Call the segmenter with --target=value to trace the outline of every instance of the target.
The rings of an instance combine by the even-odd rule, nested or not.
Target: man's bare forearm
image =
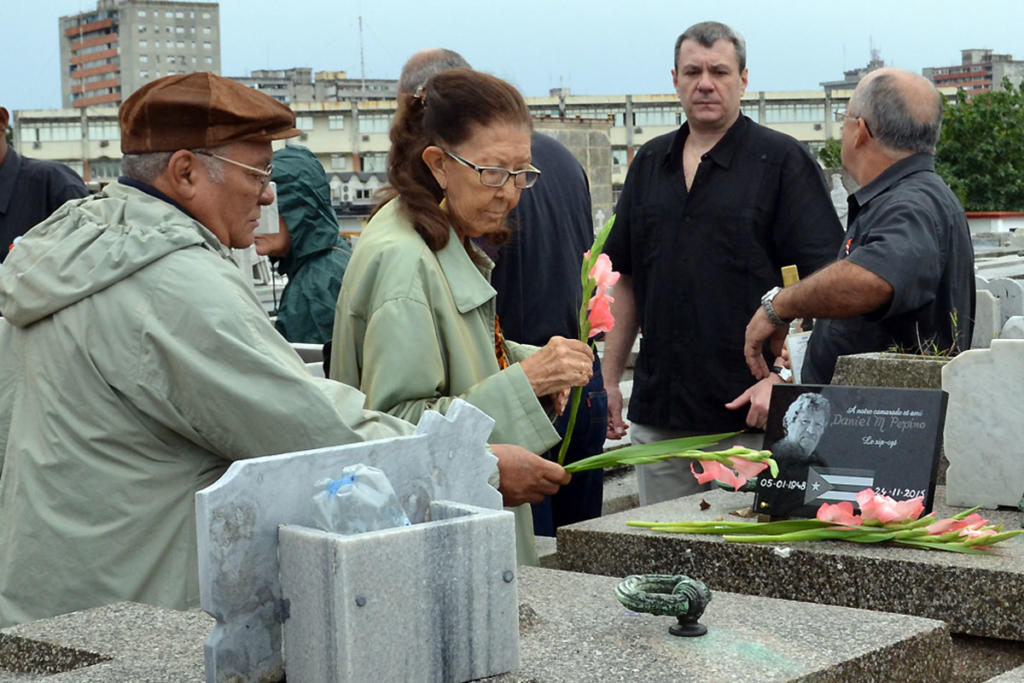
[[[808,278],[782,290],[772,302],[777,314],[784,319],[805,318],[846,318],[869,313],[885,306],[891,301],[894,291],[891,285],[884,279],[863,267],[844,260],[832,264],[818,271]]]
[[[621,275],[619,280],[612,289],[610,293],[614,299],[611,308],[615,323],[612,330],[605,334],[604,353],[602,360],[602,372],[605,383],[617,385],[621,380],[629,353],[636,338],[638,327],[631,276]]]

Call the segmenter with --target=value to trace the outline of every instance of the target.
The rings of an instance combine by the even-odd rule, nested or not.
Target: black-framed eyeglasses
[[[847,113],[847,109],[839,109],[835,111],[835,120],[839,121],[843,119],[850,119],[855,121],[860,120],[864,121],[866,131],[871,138],[873,135],[867,120],[863,116],[851,115]]]
[[[481,166],[477,165],[448,150],[444,150],[446,154],[461,164],[478,172],[481,184],[490,187],[498,188],[504,186],[510,177],[514,178],[513,182],[515,187],[519,189],[526,189],[535,185],[541,175],[541,171],[532,167],[526,169],[515,171],[499,167]]]
[[[273,169],[273,164],[269,164],[263,169],[255,167],[242,163],[221,155],[216,154],[203,150],[193,150],[194,153],[218,159],[222,161],[239,167],[245,170],[251,175],[256,177],[260,183],[260,193],[262,194],[266,189],[271,181]]]

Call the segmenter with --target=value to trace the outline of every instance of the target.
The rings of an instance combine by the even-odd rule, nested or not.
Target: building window
[[[207,64],[212,64],[213,62],[213,58],[208,56],[204,58],[204,62]]]
[[[138,41],[138,46],[141,48],[147,48],[148,46],[148,41],[144,39],[142,39]]]
[[[627,150],[623,148],[612,148],[612,162],[613,166],[627,166]]]
[[[138,32],[141,33],[145,33],[147,29],[145,24],[139,24],[138,27]]]
[[[204,41],[203,44],[203,48],[208,50],[213,48],[212,47],[212,43],[208,41]]]
[[[197,62],[197,58],[194,56],[192,56],[191,59],[192,64],[194,64]]]
[[[314,129],[314,120],[313,115],[303,114],[296,116],[296,127],[301,130],[310,131]]]
[[[371,195],[370,189],[366,188],[357,188],[355,191],[355,198],[358,200],[369,200]]]
[[[361,113],[358,117],[358,124],[359,132],[364,133],[387,133],[390,127],[391,117],[389,114],[371,113]]]
[[[634,126],[676,126],[680,125],[680,118],[677,106],[670,106],[668,107],[654,107],[634,108]]]
[[[81,139],[81,125],[79,121],[52,121],[26,122],[22,121],[20,125],[22,141],[30,142],[72,141]]]
[[[807,103],[767,103],[765,107],[765,118],[767,123],[821,122],[825,119],[824,109],[821,104]]]
[[[146,55],[140,55],[138,58],[139,62],[143,63],[147,63],[148,61],[148,56]]]
[[[381,152],[368,152],[361,155],[361,171],[366,172],[386,172],[387,153]],[[357,190],[357,199],[359,198]]]
[[[139,73],[139,75],[140,79],[144,80],[148,79],[148,71],[142,70]]]
[[[333,114],[328,117],[328,130],[344,130],[344,115],[338,114]]]
[[[185,42],[180,40],[178,42],[177,40],[176,46],[179,48],[184,48],[185,46]]]
[[[206,34],[210,34],[213,32],[212,31],[211,27],[207,26],[205,27],[203,27],[203,33]]]
[[[351,161],[350,155],[336,154],[331,154],[331,170],[349,170]]]
[[[119,123],[115,120],[96,120],[90,119],[88,126],[88,135],[90,140],[120,140],[120,135]]]
[[[176,11],[175,13],[175,17],[178,18],[184,18],[184,12],[182,11]]]
[[[137,16],[140,17],[145,17],[146,15],[146,10],[144,10],[140,9],[139,11],[138,9]]]
[[[166,11],[165,14],[165,18],[173,18],[174,16],[174,12],[170,11]]]
[[[205,19],[209,19],[211,18],[211,14],[208,12],[203,12],[202,14],[202,18]]]
[[[184,27],[180,26],[176,26],[175,29],[175,33],[179,34],[183,34],[185,31]]]

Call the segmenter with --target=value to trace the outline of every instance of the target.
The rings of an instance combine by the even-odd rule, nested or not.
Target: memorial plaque
[[[899,501],[923,496],[926,514],[932,509],[947,399],[947,394],[939,390],[776,384],[773,389],[764,443],[779,465],[779,477],[760,476],[754,505],[757,512],[774,516],[814,517],[821,504],[851,501],[856,508],[856,494],[867,487]]]

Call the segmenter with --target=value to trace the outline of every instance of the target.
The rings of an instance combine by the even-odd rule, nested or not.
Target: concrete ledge
[[[1004,543],[997,553],[981,556],[880,545],[833,542],[781,544],[730,543],[716,536],[666,534],[625,526],[628,520],[663,521],[727,518],[729,511],[750,506],[754,495],[715,490],[568,526],[558,530],[558,556],[563,569],[618,576],[634,573],[683,573],[706,582],[712,589],[915,615],[948,621],[953,632],[1024,642],[1024,622],[1020,617],[1020,605],[1024,603],[1024,543],[1019,536]],[[1005,523],[1006,528],[1020,528],[1019,511],[986,511],[986,516]],[[938,515],[947,517],[957,511],[936,503]],[[709,509],[701,510],[701,500],[711,503]],[[941,486],[935,500],[945,499]]]
[[[709,627],[708,635],[697,638],[678,638],[667,633],[674,619],[630,612],[616,601],[613,590],[621,579],[523,567],[518,569],[520,666],[515,672],[487,679],[502,683],[536,681],[682,681],[769,680],[778,681],[945,680],[949,678],[951,651],[949,629],[944,623],[923,618],[717,592],[700,621]],[[214,621],[201,612],[181,612],[143,605],[123,603],[24,625],[3,631],[54,646],[86,649],[110,660],[45,678],[63,683],[150,681],[198,682],[204,680],[202,644]],[[41,680],[5,671],[0,660],[0,681]],[[395,629],[402,629],[402,613],[395,613]]]

